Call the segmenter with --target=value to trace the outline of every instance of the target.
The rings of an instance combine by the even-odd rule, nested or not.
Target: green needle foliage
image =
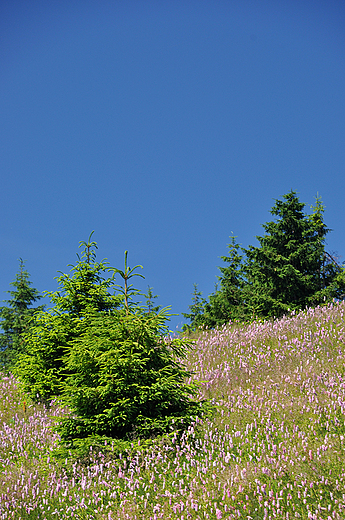
[[[191,421],[191,416],[200,415],[201,411],[200,403],[192,399],[198,388],[196,384],[188,384],[184,381],[191,375],[181,364],[180,360],[184,355],[187,344],[180,339],[167,340],[168,330],[165,325],[168,316],[165,309],[158,313],[128,313],[126,307],[113,315],[102,314],[89,316],[83,334],[70,343],[64,362],[69,374],[63,386],[63,399],[71,411],[71,415],[61,420],[59,432],[65,441],[93,436],[102,436],[128,440],[147,438],[168,433],[173,429],[186,428]]]
[[[23,389],[36,401],[49,401],[57,396],[71,412],[59,422],[58,429],[63,441],[72,446],[88,446],[91,439],[110,438],[129,443],[136,439],[148,439],[186,429],[195,417],[209,410],[208,405],[197,400],[198,383],[186,383],[191,374],[181,362],[190,343],[180,338],[171,339],[166,323],[170,316],[167,309],[160,310],[152,305],[152,292],[150,287],[147,306],[141,306],[132,299],[140,293],[128,281],[135,276],[142,276],[134,272],[139,266],[131,268],[127,265],[127,250],[124,270],[109,267],[103,262],[97,263],[95,259],[96,243],[91,242],[91,234],[88,241],[79,243],[84,253],[68,275],[63,273],[58,279],[60,290],[49,294],[54,307],[46,312],[38,312],[31,327],[25,336],[26,350],[17,361],[14,372],[22,384]],[[119,287],[115,282],[115,275],[121,275],[124,285]],[[120,288],[119,294],[109,292]],[[111,273],[111,277],[105,278],[107,272]]]
[[[199,284],[194,284],[194,290],[192,294],[192,303],[189,307],[190,313],[181,313],[184,317],[190,320],[193,326],[184,325],[183,328],[184,331],[189,331],[195,327],[202,326],[204,322],[204,318],[203,313],[205,304],[207,303],[205,299],[202,298],[202,292],[197,290]]]
[[[16,276],[15,280],[11,284],[15,290],[8,291],[12,298],[4,301],[9,305],[0,307],[1,328],[4,332],[0,334],[0,364],[4,370],[10,370],[14,364],[19,354],[24,351],[25,345],[23,334],[28,331],[31,319],[34,313],[38,310],[43,310],[44,306],[33,308],[30,306],[41,298],[37,289],[31,287],[31,283],[29,280],[29,274],[24,268],[24,261],[20,259],[19,271]]]
[[[146,299],[146,312],[149,313],[153,312],[157,313],[161,307],[153,304],[153,300],[159,296],[157,295],[153,295],[152,289],[154,288],[149,286],[148,287],[148,291],[146,295],[144,295]]]
[[[283,196],[283,200],[277,200],[271,211],[277,220],[263,225],[266,233],[263,237],[256,237],[261,245],[257,247],[250,246],[245,252],[247,256],[246,272],[250,287],[251,296],[258,308],[257,314],[267,317],[278,317],[292,310],[297,310],[331,301],[334,298],[343,298],[344,284],[340,281],[344,270],[325,250],[325,239],[330,230],[325,225],[323,219],[324,208],[319,197],[316,198],[316,205],[312,207],[312,215],[307,215],[304,211],[305,204],[300,202],[294,191]]]
[[[134,273],[135,269],[139,267],[144,268],[140,265],[138,265],[133,268],[127,267],[127,261],[128,251],[125,251],[125,266],[124,271],[117,269],[113,269],[114,275],[118,272],[124,281],[124,287],[120,286],[117,286],[124,297],[124,302],[127,316],[129,314],[131,301],[134,295],[140,294],[138,290],[133,289],[133,284],[128,285],[128,280],[135,276],[140,276],[138,277],[144,278],[144,276],[138,273]],[[136,305],[134,302],[134,306]]]
[[[309,215],[304,212],[305,204],[300,202],[295,192],[291,191],[276,202],[270,212],[277,219],[262,225],[265,231],[264,236],[256,236],[260,246],[250,246],[246,249],[239,247],[233,236],[229,248],[229,255],[221,258],[229,265],[219,268],[222,274],[220,281],[220,290],[209,297],[209,301],[204,303],[202,310],[195,319],[191,316],[192,326],[204,326],[213,327],[224,324],[230,320],[250,320],[260,317],[264,318],[279,317],[293,310],[297,310],[329,302],[334,298],[343,300],[345,293],[345,274],[344,267],[338,264],[335,258],[325,250],[325,238],[330,231],[323,221],[324,207],[319,196]]]
[[[218,277],[220,285],[220,290],[211,295],[208,302],[205,303],[204,310],[205,321],[210,326],[221,325],[229,320],[229,316],[237,320],[242,320],[246,318],[248,310],[245,304],[247,287],[245,279],[245,274],[243,262],[243,256],[240,245],[236,241],[236,237],[231,236],[230,244],[228,244],[228,256],[222,256],[221,259],[227,264],[226,267],[218,267],[223,276]],[[203,321],[199,317],[199,322]]]
[[[260,245],[256,247],[251,246],[246,250],[248,279],[252,286],[252,292],[255,297],[260,314],[267,317],[280,316],[290,310],[302,309],[312,303],[316,304],[320,303],[322,279],[326,277],[322,267],[325,237],[329,231],[323,223],[323,208],[318,200],[315,213],[310,217],[304,213],[304,204],[300,202],[294,192],[289,192],[282,200],[277,200],[271,211],[272,215],[276,216],[278,220],[262,225],[267,233],[262,237],[257,237]]]
[[[20,379],[24,391],[30,394],[33,399],[47,402],[61,395],[62,385],[68,374],[62,358],[69,349],[69,345],[84,332],[86,318],[90,313],[111,312],[120,306],[123,296],[110,293],[115,287],[114,277],[106,278],[105,275],[110,269],[104,261],[97,263],[95,259],[96,243],[91,241],[92,232],[87,242],[81,242],[79,246],[84,248],[82,255],[76,266],[72,266],[71,273],[67,274],[62,273],[57,279],[60,288],[55,292],[46,292],[50,297],[53,307],[47,311],[38,311],[34,316],[30,329],[23,336],[25,343],[25,350],[19,358],[13,369],[14,374]]]

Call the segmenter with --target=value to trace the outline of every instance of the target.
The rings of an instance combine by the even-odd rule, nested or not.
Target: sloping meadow
[[[91,452],[88,463],[57,459],[54,454],[58,439],[51,428],[56,419],[65,412],[55,404],[49,410],[26,402],[13,379],[3,376],[0,382],[0,471],[0,519],[54,519],[58,518],[99,519],[238,519],[345,519],[345,464],[344,449],[345,427],[345,303],[337,303],[326,307],[311,309],[278,321],[256,322],[249,325],[231,324],[218,330],[201,332],[197,337],[188,359],[188,366],[194,373],[193,378],[201,382],[200,395],[213,401],[215,409],[213,417],[197,421],[183,436],[115,457],[110,446]]]

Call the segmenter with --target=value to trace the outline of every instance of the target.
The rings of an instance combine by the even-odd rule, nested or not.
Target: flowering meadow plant
[[[243,519],[247,520],[278,519],[343,519],[345,515],[345,302],[310,309],[282,319],[246,324],[231,323],[218,329],[195,334],[195,344],[187,361],[187,367],[193,374],[188,382],[203,381],[200,398],[211,399],[216,409],[214,417],[193,422],[182,435],[136,447],[122,454],[112,455],[112,444],[90,451],[89,461],[62,460],[55,455],[59,437],[54,431],[55,422],[67,412],[55,403],[49,408],[33,404],[18,390],[15,379],[2,375],[0,383],[0,519],[141,519],[145,520],[168,519]]]

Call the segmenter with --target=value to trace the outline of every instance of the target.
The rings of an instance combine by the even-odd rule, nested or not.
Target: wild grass
[[[92,452],[88,461],[61,460],[56,455],[57,436],[52,429],[54,421],[65,412],[55,403],[49,410],[29,403],[20,392],[14,379],[2,376],[0,383],[0,519],[122,519],[244,519],[249,520],[276,519],[345,519],[345,323],[344,319],[345,303],[337,303],[273,321],[257,322],[248,325],[230,324],[218,330],[199,332],[187,361],[194,373],[193,378],[203,381],[199,393],[214,402],[216,412],[213,418],[197,422],[179,439],[174,439],[118,456],[113,455],[111,446]]]

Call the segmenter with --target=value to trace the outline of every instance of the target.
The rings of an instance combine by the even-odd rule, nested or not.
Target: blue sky
[[[78,0],[38,1],[3,0],[0,9],[0,112],[1,224],[0,291],[3,299],[18,269],[18,257],[24,258],[34,286],[40,291],[55,290],[57,271],[68,272],[67,264],[75,263],[79,241],[86,240],[92,230],[98,245],[98,259],[107,258],[111,266],[122,268],[124,251],[129,250],[129,265],[142,264],[145,280],[138,287],[152,286],[161,306],[171,305],[174,313],[187,312],[195,282],[205,297],[213,292],[221,256],[226,254],[231,231],[243,246],[256,243],[255,236],[263,234],[262,224],[272,219],[269,212],[275,200],[294,188],[309,208],[318,192],[326,206],[325,223],[334,231],[329,234],[327,248],[345,259],[345,94],[345,2],[329,0],[135,1]],[[182,316],[172,318],[171,329],[182,326]]]

